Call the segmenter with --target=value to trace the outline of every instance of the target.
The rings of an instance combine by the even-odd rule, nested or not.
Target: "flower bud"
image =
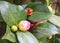
[[[26,31],[30,29],[30,22],[28,21],[21,21],[19,24],[19,30],[24,31]]]
[[[13,25],[11,28],[12,31],[15,32],[18,30],[17,26]]]
[[[29,8],[28,8],[25,10],[27,15],[30,16],[32,15],[33,11],[33,9]]]

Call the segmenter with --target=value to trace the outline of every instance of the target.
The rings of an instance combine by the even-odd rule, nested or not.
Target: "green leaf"
[[[0,15],[0,22],[4,21],[3,20],[1,14]]]
[[[26,14],[24,10],[22,12],[19,8],[19,6],[15,5],[9,3],[4,1],[0,1],[0,9],[2,16],[5,21],[9,26],[16,25],[22,20],[26,20]]]
[[[0,43],[3,43],[3,40],[0,39]]]
[[[47,20],[50,16],[50,14],[49,13],[39,12],[34,12],[28,19],[31,21],[35,22],[38,21]]]
[[[47,37],[45,36],[42,37],[38,40],[43,41],[47,39]]]
[[[60,17],[55,15],[51,15],[49,19],[48,20],[52,23],[60,27]]]
[[[49,40],[47,38],[42,41],[39,40],[40,43],[50,43],[48,42]]]
[[[9,41],[8,40],[4,40],[0,39],[0,43],[9,43]]]
[[[15,34],[17,34],[17,36],[19,43],[39,43],[37,39],[29,32],[19,32],[19,31]]]
[[[7,26],[5,35],[1,38],[4,39],[6,39],[12,42],[16,42],[16,37],[15,36],[11,31],[9,27],[10,26]]]
[[[45,39],[43,37],[45,37],[46,38],[47,36],[39,32],[37,32],[36,30],[34,30],[32,32],[34,36],[38,39],[41,39],[40,41]],[[42,39],[41,38],[42,38]]]
[[[54,35],[58,33],[57,27],[54,25],[50,23],[46,23],[48,22],[41,24],[38,25],[34,31],[38,33],[40,33],[44,35],[49,36]],[[37,33],[36,37],[38,35]]]
[[[51,13],[50,12],[47,6],[43,4],[40,2],[34,2],[29,4],[25,7],[27,8],[31,8],[35,11],[43,12],[47,13]]]

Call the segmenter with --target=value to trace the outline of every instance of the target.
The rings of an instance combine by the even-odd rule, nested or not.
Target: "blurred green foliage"
[[[52,37],[52,38],[48,40],[48,43],[60,43],[60,34],[58,34],[53,36]],[[24,0],[5,0],[11,3],[19,5],[24,3]],[[41,1],[42,3],[46,4],[46,0],[30,0],[33,2],[37,1]],[[0,43],[11,43],[5,40],[1,40],[0,38]],[[0,21],[2,21],[1,14],[0,16]],[[47,43],[45,40],[43,43]],[[2,0],[0,0],[0,1],[4,1]],[[4,26],[4,25],[3,24],[3,26]]]

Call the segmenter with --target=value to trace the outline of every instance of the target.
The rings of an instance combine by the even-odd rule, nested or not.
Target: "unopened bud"
[[[29,8],[28,8],[25,10],[27,15],[31,16],[33,12],[33,9]]]
[[[11,28],[12,31],[15,32],[18,30],[17,26],[13,25]]]
[[[19,24],[19,30],[24,31],[26,31],[30,29],[30,22],[28,21],[21,21]]]

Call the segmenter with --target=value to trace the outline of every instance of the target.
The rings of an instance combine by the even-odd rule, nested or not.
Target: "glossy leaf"
[[[55,15],[51,15],[49,21],[54,24],[60,27],[60,17]]]
[[[5,21],[9,26],[16,25],[22,20],[26,20],[26,15],[24,11],[20,11],[19,6],[15,5],[9,3],[4,1],[0,1],[0,9],[2,16]]]
[[[43,37],[45,37],[46,38],[47,36],[41,33],[36,31],[36,30],[34,30],[32,32],[36,38],[38,39],[44,38]],[[42,39],[43,40],[43,39]],[[41,40],[40,41],[41,41]]]
[[[47,20],[50,16],[50,14],[49,13],[39,12],[35,12],[28,18],[30,21],[37,22],[35,21],[40,21]]]
[[[37,39],[29,32],[19,32],[19,31],[15,34],[17,34],[17,36],[19,43],[39,43]]]
[[[15,36],[11,31],[9,26],[7,26],[5,35],[1,38],[4,39],[6,39],[12,42],[16,42],[16,37]]]
[[[54,35],[58,33],[58,30],[56,26],[50,23],[46,23],[48,22],[41,24],[37,26],[35,32],[43,34],[47,36],[49,36]],[[36,37],[38,35],[37,33]]]
[[[47,36],[46,35],[36,31],[34,31],[32,32],[37,39],[38,39],[39,43],[48,43],[47,38]]]
[[[43,12],[47,13],[51,13],[50,12],[47,6],[43,4],[40,2],[34,2],[32,3],[27,5],[26,8],[31,8],[35,11]]]

